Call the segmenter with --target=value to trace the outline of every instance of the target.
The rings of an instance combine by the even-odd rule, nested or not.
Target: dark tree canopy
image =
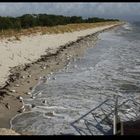
[[[71,17],[59,15],[55,15],[41,14],[26,14],[19,17],[0,17],[0,30],[7,29],[21,29],[33,27],[38,26],[50,26],[63,25],[75,23],[91,23],[107,21],[118,21],[120,20],[114,19],[107,19],[95,17],[86,19],[81,18],[83,17],[77,16],[71,16]]]

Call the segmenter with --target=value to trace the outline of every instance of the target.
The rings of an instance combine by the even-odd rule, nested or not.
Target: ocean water
[[[29,105],[33,104],[35,107],[29,112],[23,113],[16,116],[12,119],[11,124],[12,128],[19,132],[29,132],[35,135],[49,135],[70,134],[79,135],[75,130],[70,124],[72,122],[107,99],[115,98],[115,95],[119,95],[125,98],[135,98],[139,96],[140,90],[140,23],[129,23],[127,24],[112,30],[104,32],[99,35],[99,39],[94,47],[87,48],[86,52],[83,56],[76,59],[71,59],[69,65],[65,68],[61,70],[46,77],[47,81],[45,82],[40,82],[33,91],[34,99],[24,99],[25,104]]]

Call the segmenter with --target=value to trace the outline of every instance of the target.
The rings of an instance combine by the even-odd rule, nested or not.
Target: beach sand
[[[87,42],[90,37],[88,39],[88,36],[98,33],[110,28],[121,25],[123,23],[115,23],[115,24],[103,26],[85,30],[77,31],[71,33],[43,35],[37,34],[33,36],[27,37],[29,36],[23,36],[18,40],[9,41],[6,39],[1,40],[0,47],[1,51],[0,60],[0,88],[1,86],[0,93],[0,128],[10,128],[10,119],[17,114],[20,109],[23,105],[21,101],[18,97],[20,96],[25,97],[32,97],[28,94],[33,90],[33,88],[38,82],[40,78],[50,73],[50,72],[54,72],[64,67],[67,64],[69,56],[74,57],[81,55],[80,52],[83,53]],[[95,36],[93,42],[96,42],[98,36],[94,35]],[[82,45],[77,45],[80,41]]]

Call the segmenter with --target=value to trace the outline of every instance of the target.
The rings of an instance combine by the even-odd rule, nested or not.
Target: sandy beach
[[[91,29],[81,30],[83,31],[77,31],[70,33],[59,34],[47,35],[49,34],[43,35],[37,35],[29,37],[26,36],[22,37],[20,41],[12,41],[2,40],[0,44],[1,51],[0,60],[0,86],[2,87],[5,83],[9,74],[10,68],[13,67],[20,65],[22,65],[33,62],[40,58],[41,55],[45,55],[47,49],[51,49],[53,52],[53,53],[57,51],[59,48],[61,46],[73,41],[73,42],[80,38],[80,37],[89,35],[108,28],[113,26],[115,25],[109,25],[107,26],[99,27]]]
[[[121,25],[123,23],[113,23],[115,24],[102,26],[84,30],[61,34],[46,34],[42,35],[38,34],[31,36],[23,36],[18,40],[14,40],[4,39],[0,40],[0,54],[1,52],[0,59],[0,99],[0,128],[10,128],[10,119],[16,114],[22,112],[21,107],[23,106],[22,101],[19,96],[25,97],[26,96],[31,97],[31,92],[33,88],[38,82],[40,78],[50,73],[58,70],[65,66],[67,62],[70,57],[75,57],[80,53],[79,48],[82,49],[82,54],[84,50],[84,44],[89,39],[88,36],[95,34],[95,38],[92,42],[96,42],[97,38],[96,34],[110,28]],[[81,46],[73,48],[79,41],[83,41]],[[85,36],[88,38],[84,41]],[[29,107],[26,111],[30,110]]]

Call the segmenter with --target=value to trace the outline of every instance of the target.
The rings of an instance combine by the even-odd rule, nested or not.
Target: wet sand
[[[98,33],[99,33],[107,29],[120,25],[121,24],[116,24],[114,25],[90,31],[90,33],[84,35],[78,39],[77,38],[69,43],[68,41],[67,44],[61,45],[58,43],[59,47],[54,48],[51,50],[47,50],[46,54],[42,55],[41,57],[36,60],[30,60],[31,62],[27,64],[23,65],[15,66],[16,67],[10,69],[10,74],[6,83],[4,86],[1,86],[0,93],[0,127],[3,128],[9,128],[10,126],[10,119],[18,113],[20,113],[21,109],[23,105],[22,101],[19,98],[19,96],[32,98],[31,91],[33,90],[33,86],[35,86],[38,82],[40,78],[44,76],[53,72],[57,71],[65,66],[69,61],[70,57],[76,57],[83,54],[85,49],[88,45],[87,44],[88,40],[91,40],[90,36],[94,36],[93,44],[94,43],[96,43]],[[27,108],[26,111],[30,110],[32,108]],[[50,41],[53,42],[53,40]]]

